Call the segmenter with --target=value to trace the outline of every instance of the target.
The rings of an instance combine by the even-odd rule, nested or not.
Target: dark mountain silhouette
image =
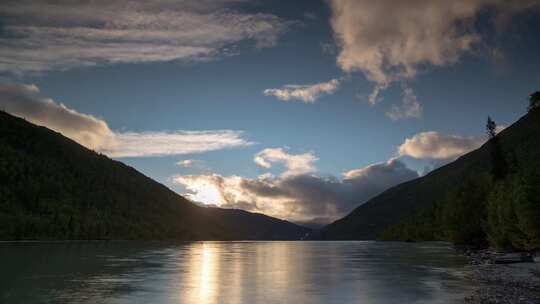
[[[250,240],[299,239],[308,233],[309,229],[281,220],[260,214],[255,214],[240,210],[200,207],[132,168],[124,164],[89,150],[60,134],[0,111],[0,240],[29,239],[163,239],[186,240]]]
[[[433,207],[436,202],[452,191],[459,191],[465,181],[473,180],[482,174],[489,175],[493,172],[494,160],[493,146],[495,141],[510,168],[519,171],[540,169],[540,109],[533,109],[526,115],[500,133],[496,137],[476,150],[461,157],[455,161],[433,171],[425,176],[398,185],[387,190],[358,207],[345,217],[334,222],[321,229],[314,238],[323,239],[352,240],[363,240],[376,239],[387,227],[397,224],[419,212]],[[472,214],[478,217],[482,214]],[[470,205],[471,202],[463,202]]]

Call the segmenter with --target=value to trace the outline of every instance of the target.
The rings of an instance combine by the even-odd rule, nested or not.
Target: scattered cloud
[[[81,113],[67,107],[63,103],[58,103],[49,98],[38,97],[39,89],[36,85],[0,84],[0,109],[17,116],[25,118],[34,123],[39,125],[46,126],[54,130],[62,133],[66,136],[91,149],[98,150],[109,145],[114,139],[114,134],[105,121],[94,116]]]
[[[318,15],[314,12],[309,11],[305,12],[304,11],[303,17],[308,20],[316,20],[318,19]]]
[[[256,154],[253,161],[259,166],[267,169],[271,168],[273,163],[280,163],[284,165],[286,169],[282,174],[282,177],[294,176],[308,174],[315,172],[317,170],[314,164],[318,159],[313,153],[295,154],[297,155],[289,154],[284,148],[267,148]]]
[[[111,157],[135,157],[158,156],[192,154],[225,149],[235,147],[244,147],[254,144],[242,138],[243,131],[227,130],[197,131],[188,131],[180,130],[169,132],[129,132],[115,133],[113,144],[103,147],[99,150]]]
[[[408,168],[397,158],[389,161],[346,172],[342,179],[331,177],[322,177],[311,174],[282,175],[278,177],[267,174],[252,179],[238,176],[224,176],[217,174],[195,175],[178,175],[173,177],[174,182],[185,187],[187,191],[186,196],[193,200],[226,208],[238,208],[299,222],[322,222],[327,223],[344,215],[370,198],[390,187],[405,181],[418,177],[416,172]],[[258,161],[267,167],[269,163]]]
[[[264,95],[269,96],[273,96],[281,100],[286,101],[295,100],[299,100],[305,103],[313,103],[324,94],[333,94],[338,88],[340,83],[340,79],[332,79],[331,81],[308,85],[286,85],[279,89],[268,89],[264,90]]]
[[[413,158],[423,163],[424,167],[420,172],[424,175],[442,166],[455,160],[459,157],[476,149],[486,142],[488,136],[468,136],[450,135],[432,131],[419,133],[405,140],[397,149],[397,157],[401,158],[405,156]],[[498,125],[495,131],[497,134],[507,127],[504,125]]]
[[[381,91],[382,90],[386,89],[387,85],[375,85],[373,90],[370,94],[369,93],[368,100],[371,105],[375,105],[376,104],[383,99],[379,96]]]
[[[441,66],[453,64],[477,45],[481,45],[482,38],[475,27],[475,22],[481,10],[487,7],[494,8],[502,15],[508,16],[539,3],[538,1],[471,0],[440,1],[426,0],[397,1],[389,0],[371,1],[367,0],[329,0],[332,13],[331,24],[337,42],[340,48],[337,58],[337,63],[344,72],[360,71],[374,84],[374,88],[368,99],[371,104],[377,103],[380,92],[394,82],[404,82],[415,77],[421,70],[431,66]],[[394,107],[387,113],[390,118],[419,117],[421,108],[416,98],[405,98],[403,105]],[[406,96],[411,94],[404,88]]]
[[[386,112],[386,115],[393,120],[396,120],[410,118],[421,118],[423,109],[421,105],[418,101],[416,96],[412,88],[404,88],[403,93],[403,97],[401,105],[393,105],[390,110]]]
[[[407,156],[418,159],[453,159],[480,147],[485,142],[486,138],[484,137],[466,137],[455,135],[448,135],[433,131],[419,133],[410,138],[407,138],[398,148],[398,154],[401,156]]]
[[[91,115],[81,113],[51,99],[38,96],[39,89],[36,85],[0,84],[0,109],[12,114],[26,119],[33,123],[44,126],[61,133],[66,136],[91,149],[104,153],[111,157],[137,157],[191,154],[236,147],[244,147],[253,144],[242,137],[243,131],[227,130],[195,131],[182,130],[167,132],[118,132],[112,131],[104,120]]]
[[[415,76],[421,64],[444,65],[457,61],[462,53],[470,50],[473,44],[481,40],[473,28],[474,17],[483,6],[497,1],[483,0],[469,0],[447,1],[415,0],[404,3],[388,0],[374,2],[365,0],[331,0],[332,15],[331,24],[341,49],[337,62],[344,71],[363,71],[368,79],[380,85],[385,85],[402,78],[410,78]]]
[[[187,168],[199,168],[204,166],[204,161],[200,160],[190,159],[184,159],[186,160],[181,160],[176,163],[179,166]]]
[[[50,70],[65,70],[73,67],[120,63],[158,62],[175,60],[192,61],[206,60],[226,55],[229,47],[241,42],[249,40],[254,41],[255,47],[266,47],[274,45],[279,37],[292,24],[271,14],[257,13],[244,13],[234,10],[234,5],[244,1],[238,0],[204,1],[195,0],[177,1],[159,0],[143,1],[64,1],[60,2],[51,0],[35,1],[5,0],[0,5],[0,14],[2,18],[2,33],[0,40],[0,72],[7,72],[19,74],[40,72]]]
[[[258,177],[259,180],[267,180],[274,179],[275,177],[275,175],[271,173],[267,172],[267,173],[260,174]]]
[[[332,55],[338,54],[337,53],[337,48],[334,42],[321,42],[320,44],[321,50],[323,54]]]

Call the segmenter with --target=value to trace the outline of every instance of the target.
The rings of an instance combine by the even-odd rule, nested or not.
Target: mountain
[[[515,170],[522,171],[527,170],[537,172],[540,167],[540,109],[536,108],[500,133],[493,139],[476,150],[461,157],[455,161],[437,169],[422,177],[398,185],[387,190],[358,207],[345,217],[330,224],[319,231],[315,238],[331,240],[365,240],[376,239],[389,226],[395,225],[416,214],[431,208],[448,193],[459,192],[465,181],[477,179],[481,174],[489,175],[492,171],[494,157],[493,146],[496,142],[503,156]],[[473,205],[471,201],[463,203],[468,206]],[[480,218],[481,214],[474,214],[470,216]],[[480,222],[477,226],[484,225]]]
[[[33,239],[163,239],[186,240],[249,240],[300,239],[308,233],[309,229],[281,220],[260,214],[255,214],[240,210],[201,207],[196,205],[157,182],[124,164],[92,151],[61,135],[44,127],[40,127],[0,110],[0,240]]]

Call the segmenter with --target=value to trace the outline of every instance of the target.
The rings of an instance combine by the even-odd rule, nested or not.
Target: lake
[[[294,303],[459,303],[471,286],[465,277],[467,262],[446,243],[341,242],[209,242],[175,243],[116,241],[112,242],[0,243],[0,303],[198,303],[202,304],[225,303]]]

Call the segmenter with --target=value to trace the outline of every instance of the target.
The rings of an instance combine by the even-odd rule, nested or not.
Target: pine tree
[[[496,124],[494,120],[493,121],[489,115],[487,120],[486,127],[486,132],[488,136],[489,139],[494,138],[496,135]]]
[[[540,107],[540,91],[537,91],[535,92],[529,96],[529,105],[528,109],[529,111],[535,108]]]
[[[504,179],[507,173],[507,166],[505,157],[500,145],[498,138],[496,135],[496,130],[497,126],[495,122],[489,115],[486,125],[486,131],[489,138],[488,144],[490,148],[492,167],[492,175],[495,180],[499,180]]]

